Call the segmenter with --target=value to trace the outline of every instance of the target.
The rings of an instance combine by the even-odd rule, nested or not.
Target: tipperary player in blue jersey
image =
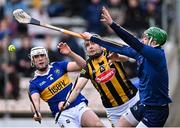
[[[140,81],[139,84],[139,90],[140,100],[132,107],[120,118],[119,123],[119,127],[128,127],[132,126],[143,127],[163,127],[168,117],[169,113],[169,109],[168,104],[172,102],[168,94],[168,73],[165,55],[164,51],[161,47],[166,41],[167,37],[167,33],[163,30],[159,28],[155,27],[151,27],[144,32],[141,41],[140,41],[124,29],[116,24],[112,19],[107,9],[103,7],[101,16],[102,16],[101,21],[109,25],[122,40],[130,46],[122,46],[113,44],[110,42],[106,41],[91,35],[93,34],[87,33],[82,34],[84,37],[86,39],[96,43],[104,47],[113,52],[116,52],[136,59],[138,66],[138,76]]]
[[[30,53],[31,61],[32,66],[36,68],[35,74],[34,77],[30,82],[29,89],[29,91],[34,102],[38,112],[40,116],[38,117],[35,113],[33,119],[39,122],[42,118],[40,111],[40,98],[46,102],[47,102],[49,106],[53,116],[57,116],[56,115],[59,111],[59,106],[58,108],[59,103],[66,100],[66,96],[73,86],[68,76],[67,72],[77,71],[79,70],[86,65],[86,61],[82,58],[73,52],[66,43],[62,42],[58,44],[58,48],[60,53],[67,55],[73,59],[75,61],[69,62],[65,61],[49,63],[49,59],[48,54],[45,48],[43,47],[36,47],[32,48]],[[68,108],[67,108],[62,112],[58,121],[59,126],[62,127],[79,127],[83,126],[88,127],[103,126],[102,122],[100,120],[96,114],[90,109],[87,106],[87,100],[84,96],[80,94],[76,100],[70,104]]]

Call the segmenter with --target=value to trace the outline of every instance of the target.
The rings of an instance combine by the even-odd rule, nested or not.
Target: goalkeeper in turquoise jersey
[[[116,52],[130,57],[136,59],[138,67],[138,76],[140,80],[139,86],[139,90],[140,100],[132,107],[120,118],[119,123],[119,127],[128,127],[132,126],[143,127],[163,127],[168,117],[169,113],[169,108],[168,104],[172,102],[168,94],[169,89],[168,84],[168,73],[165,55],[164,50],[160,47],[167,41],[167,33],[163,30],[159,28],[155,27],[151,27],[144,32],[140,41],[120,26],[117,25],[112,19],[107,9],[103,6],[101,17],[102,15],[101,21],[109,25],[120,38],[130,46],[122,46],[113,44],[109,42],[96,37],[91,34],[86,32],[82,34],[86,40],[89,40],[98,44],[104,47],[113,52]]]

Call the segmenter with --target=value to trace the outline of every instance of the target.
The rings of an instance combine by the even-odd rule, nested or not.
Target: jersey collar
[[[48,74],[50,70],[53,66],[52,65],[48,65],[48,69],[46,73],[42,74],[39,74],[37,70],[35,72],[35,76],[34,74],[35,77],[40,76],[44,76]]]

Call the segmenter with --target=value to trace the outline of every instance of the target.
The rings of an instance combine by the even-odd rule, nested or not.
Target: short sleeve
[[[36,85],[31,82],[30,81],[29,90],[30,94],[32,95],[34,93],[39,93],[39,91]]]
[[[67,61],[58,61],[60,62],[56,62],[58,66],[62,67],[60,68],[67,72],[67,66],[69,62]]]

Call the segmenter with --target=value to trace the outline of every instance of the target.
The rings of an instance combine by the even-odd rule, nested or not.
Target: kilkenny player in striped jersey
[[[88,79],[90,79],[92,83],[99,93],[100,94],[103,105],[105,108],[108,118],[113,126],[116,126],[116,124],[121,115],[131,106],[135,103],[136,103],[140,96],[136,95],[137,91],[136,87],[128,80],[127,76],[123,68],[121,61],[127,61],[128,58],[124,56],[123,57],[113,53],[108,52],[107,50],[99,46],[99,45],[89,41],[85,41],[85,45],[89,58],[87,61],[86,67],[82,70],[80,76],[78,80],[75,88],[71,94],[69,98],[69,102],[73,102],[80,92],[84,87],[88,81]]]

